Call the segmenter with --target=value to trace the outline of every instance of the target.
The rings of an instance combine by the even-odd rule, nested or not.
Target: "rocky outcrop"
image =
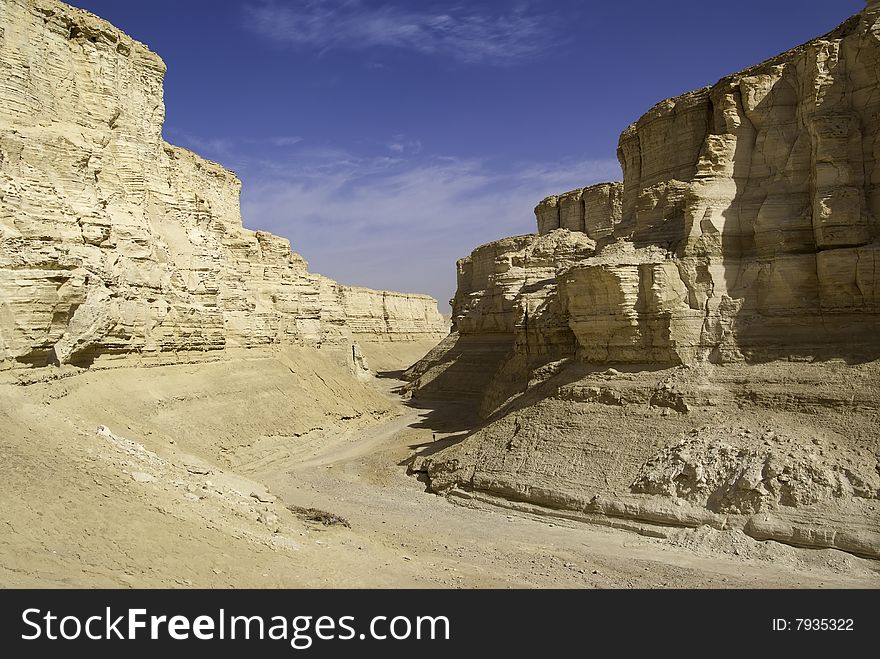
[[[546,235],[529,235],[513,237],[483,245],[457,264],[458,285],[455,297],[452,301],[454,333],[425,359],[425,364],[415,364],[407,374],[417,395],[438,395],[457,398],[471,394],[483,399],[482,406],[486,414],[520,385],[521,375],[533,364],[544,363],[555,355],[573,353],[576,347],[574,335],[568,325],[568,319],[558,294],[558,272],[592,253],[596,243],[583,232],[558,230]]]
[[[53,0],[0,0],[4,19],[0,34],[0,339],[0,364],[91,363],[95,358],[134,354],[164,359],[234,347],[248,348],[281,344],[314,346],[341,345],[357,340],[441,339],[448,332],[432,298],[346,287],[307,271],[307,264],[283,238],[242,228],[239,206],[240,182],[232,172],[162,140],[164,62],[156,55],[100,18]]]
[[[716,512],[740,514],[775,510],[780,506],[800,507],[855,496],[865,499],[880,499],[880,475],[870,465],[846,466],[811,443],[806,444],[779,437],[774,431],[763,433],[761,448],[736,447],[728,443],[729,438],[705,437],[695,433],[662,450],[643,465],[631,489],[635,493],[658,494],[688,501]]]
[[[740,529],[755,537],[880,557],[877,416],[872,398],[880,388],[877,369],[880,341],[880,4],[876,2],[826,35],[705,88],[659,103],[620,135],[618,153],[624,179],[547,197],[535,209],[538,234],[495,241],[459,261],[453,335],[408,372],[412,396],[443,399],[487,365],[472,403],[483,422],[461,440],[412,463],[438,493],[480,493],[578,513],[664,524]],[[724,439],[703,433],[681,445],[681,435],[698,424],[723,430]],[[745,418],[773,420],[766,427],[734,428]],[[793,438],[785,447],[757,439],[766,434]]]
[[[551,196],[541,201],[535,209],[539,235],[544,235],[559,228],[586,233],[593,240],[598,241],[613,234],[615,226],[621,221],[623,184],[618,182],[599,184]]]
[[[567,325],[574,338],[578,358],[590,362],[677,364],[681,363],[751,361],[793,356],[870,358],[880,355],[880,272],[877,268],[880,219],[880,95],[880,15],[874,5],[828,34],[706,88],[661,102],[621,134],[618,151],[624,182],[599,184],[548,197],[535,208],[539,236],[506,239],[480,248],[459,263],[459,289],[452,318],[460,334],[521,331],[528,317],[530,331],[541,331],[541,313],[552,308],[551,334]],[[547,259],[524,258],[522,249],[555,241],[571,247],[544,253]],[[533,337],[528,341],[515,340],[517,347],[560,343],[554,338]]]
[[[507,334],[516,336],[524,351],[546,351],[559,342],[569,347],[573,338],[557,302],[557,274],[560,269],[570,266],[594,251],[595,242],[582,233],[563,230],[544,236],[531,235],[509,238],[479,247],[469,257],[458,261],[458,288],[453,303],[453,321],[460,334]]]
[[[587,358],[598,359],[602,320],[611,316],[605,360],[679,362],[768,358],[792,355],[876,355],[880,283],[874,263],[878,256],[880,193],[878,100],[880,45],[877,9],[868,9],[827,35],[699,91],[662,102],[622,134],[618,154],[624,171],[623,216],[614,233],[631,248],[628,257],[580,264],[564,275],[572,327]],[[588,303],[598,295],[612,307]]]
[[[338,286],[339,293],[346,324],[354,338],[361,342],[385,342],[416,341],[424,339],[440,339],[448,333],[447,323],[439,316],[436,300],[426,295],[410,294],[348,286]]]

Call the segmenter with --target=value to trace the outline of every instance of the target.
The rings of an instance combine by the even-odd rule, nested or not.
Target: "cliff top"
[[[407,298],[428,300],[436,302],[436,299],[429,295],[420,293],[411,293],[385,290],[373,289],[366,287],[338,284],[339,288],[343,290],[359,293],[380,294],[384,297],[402,297]]]
[[[742,70],[719,79],[715,84],[706,86],[677,96],[664,99],[655,104],[635,122],[629,125],[621,134],[621,139],[632,134],[639,128],[667,113],[671,108],[685,108],[700,103],[712,88],[735,83],[741,78],[759,74],[774,67],[787,63],[817,42],[841,39],[857,30],[862,14],[857,14],[850,17],[838,26],[829,32],[809,40],[768,59]],[[880,0],[867,0],[866,10],[880,7]]]
[[[126,55],[136,54],[149,62],[164,74],[166,67],[164,61],[145,44],[127,35],[107,21],[85,10],[73,7],[57,0],[32,0],[26,3],[34,7],[43,17],[44,22],[59,28],[66,29],[68,38],[73,39],[81,38],[96,42],[101,41],[116,48],[119,53]],[[23,2],[23,0],[13,0],[17,2]]]

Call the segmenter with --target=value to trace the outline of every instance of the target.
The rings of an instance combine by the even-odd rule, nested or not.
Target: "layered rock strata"
[[[880,278],[878,242],[880,235],[880,121],[880,30],[876,6],[872,6],[828,34],[706,88],[659,103],[621,135],[617,154],[623,170],[623,183],[603,183],[548,197],[535,208],[539,236],[503,240],[479,248],[459,265],[459,290],[453,315],[459,333],[512,331],[525,317],[527,307],[553,306],[575,337],[579,357],[590,362],[663,363],[723,362],[797,356],[877,356],[880,352]],[[526,244],[563,231],[587,238],[556,260],[519,260],[520,273],[509,267]]]
[[[620,136],[618,154],[624,179],[548,197],[535,208],[538,233],[484,244],[458,263],[458,289],[453,304],[454,334],[408,372],[413,396],[448,398],[479,369],[488,369],[470,400],[484,422],[461,440],[412,463],[437,492],[527,502],[596,519],[740,529],[751,536],[880,557],[877,409],[872,400],[880,388],[876,361],[880,350],[880,3],[875,2],[828,34],[707,87],[657,104]],[[771,437],[784,435],[792,442],[780,448]],[[691,430],[696,440],[679,447],[683,435]]]
[[[448,323],[438,314],[436,301],[431,296],[369,289],[361,287],[337,286],[347,328],[359,342],[382,342],[415,341],[426,339],[438,340],[448,333]]]
[[[432,298],[347,287],[307,271],[307,264],[282,237],[243,228],[239,208],[240,181],[231,171],[162,140],[164,62],[146,47],[95,16],[53,0],[0,0],[3,20],[0,37],[0,366],[56,362],[88,364],[100,357],[137,354],[161,359],[228,348],[247,348],[285,344],[319,347],[368,340],[439,339],[448,332]]]
[[[614,234],[614,226],[620,222],[622,214],[622,200],[623,184],[618,182],[599,184],[548,197],[539,203],[535,210],[539,234],[543,235],[558,229],[583,232],[596,241]]]

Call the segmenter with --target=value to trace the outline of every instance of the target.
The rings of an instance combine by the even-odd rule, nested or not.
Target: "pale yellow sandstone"
[[[352,289],[307,271],[307,264],[282,237],[243,229],[239,209],[240,181],[231,171],[162,140],[164,63],[155,53],[99,18],[54,0],[0,0],[3,19],[0,43],[0,364],[88,363],[115,355],[182,356],[222,349],[280,345],[343,346],[354,341],[440,339],[447,330],[433,300],[425,296]]]
[[[579,188],[559,195],[553,195],[541,201],[535,209],[539,235],[544,235],[559,228],[586,233],[592,240],[599,240],[612,235],[615,225],[621,221],[623,185],[618,182],[597,184],[583,188]]]
[[[562,514],[614,526],[622,519],[653,525],[644,532],[666,535],[669,525],[707,528],[810,547],[837,549],[876,559],[880,554],[876,403],[880,344],[880,2],[876,1],[829,33],[708,87],[660,102],[620,135],[618,155],[623,171],[623,183],[592,186],[548,197],[535,207],[538,235],[504,239],[481,247],[460,262],[453,318],[455,332],[408,372],[412,396],[450,400],[483,421],[459,440],[412,465],[437,493],[508,500],[511,507],[527,502],[545,514]]]
[[[556,264],[556,275],[548,262],[535,274],[555,281],[523,295],[533,307],[553,307],[574,333],[577,356],[588,362],[671,363],[718,362],[786,357],[868,357],[880,355],[877,257],[880,234],[880,94],[880,16],[875,3],[828,34],[700,90],[660,102],[621,134],[618,151],[624,182],[594,185],[546,198],[535,209],[539,235],[548,236],[561,229],[585,235],[596,243]],[[456,328],[465,335],[481,330],[515,332],[511,305],[498,304],[493,287],[466,280],[457,297]],[[522,247],[502,241],[493,244],[492,263],[502,263]],[[515,276],[504,275],[504,301],[517,299]],[[505,321],[486,325],[486,319],[501,314]],[[458,269],[478,268],[466,259]],[[478,249],[470,260],[484,258]]]

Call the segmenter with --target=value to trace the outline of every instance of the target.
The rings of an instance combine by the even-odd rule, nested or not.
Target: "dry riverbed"
[[[299,354],[296,361],[280,356],[214,364],[60,374],[23,383],[10,377],[0,384],[0,527],[0,584],[5,586],[216,587],[571,587],[575,588],[756,587],[880,587],[877,563],[832,550],[810,551],[706,529],[676,531],[664,539],[436,496],[405,469],[412,455],[455,440],[455,407],[445,411],[411,406],[393,392],[399,381],[381,378],[349,391],[344,374]],[[322,398],[335,397],[336,416],[324,411]],[[257,414],[273,410],[280,419],[260,419]],[[371,410],[369,414],[350,412],[345,406]],[[295,411],[300,426],[287,427]]]

